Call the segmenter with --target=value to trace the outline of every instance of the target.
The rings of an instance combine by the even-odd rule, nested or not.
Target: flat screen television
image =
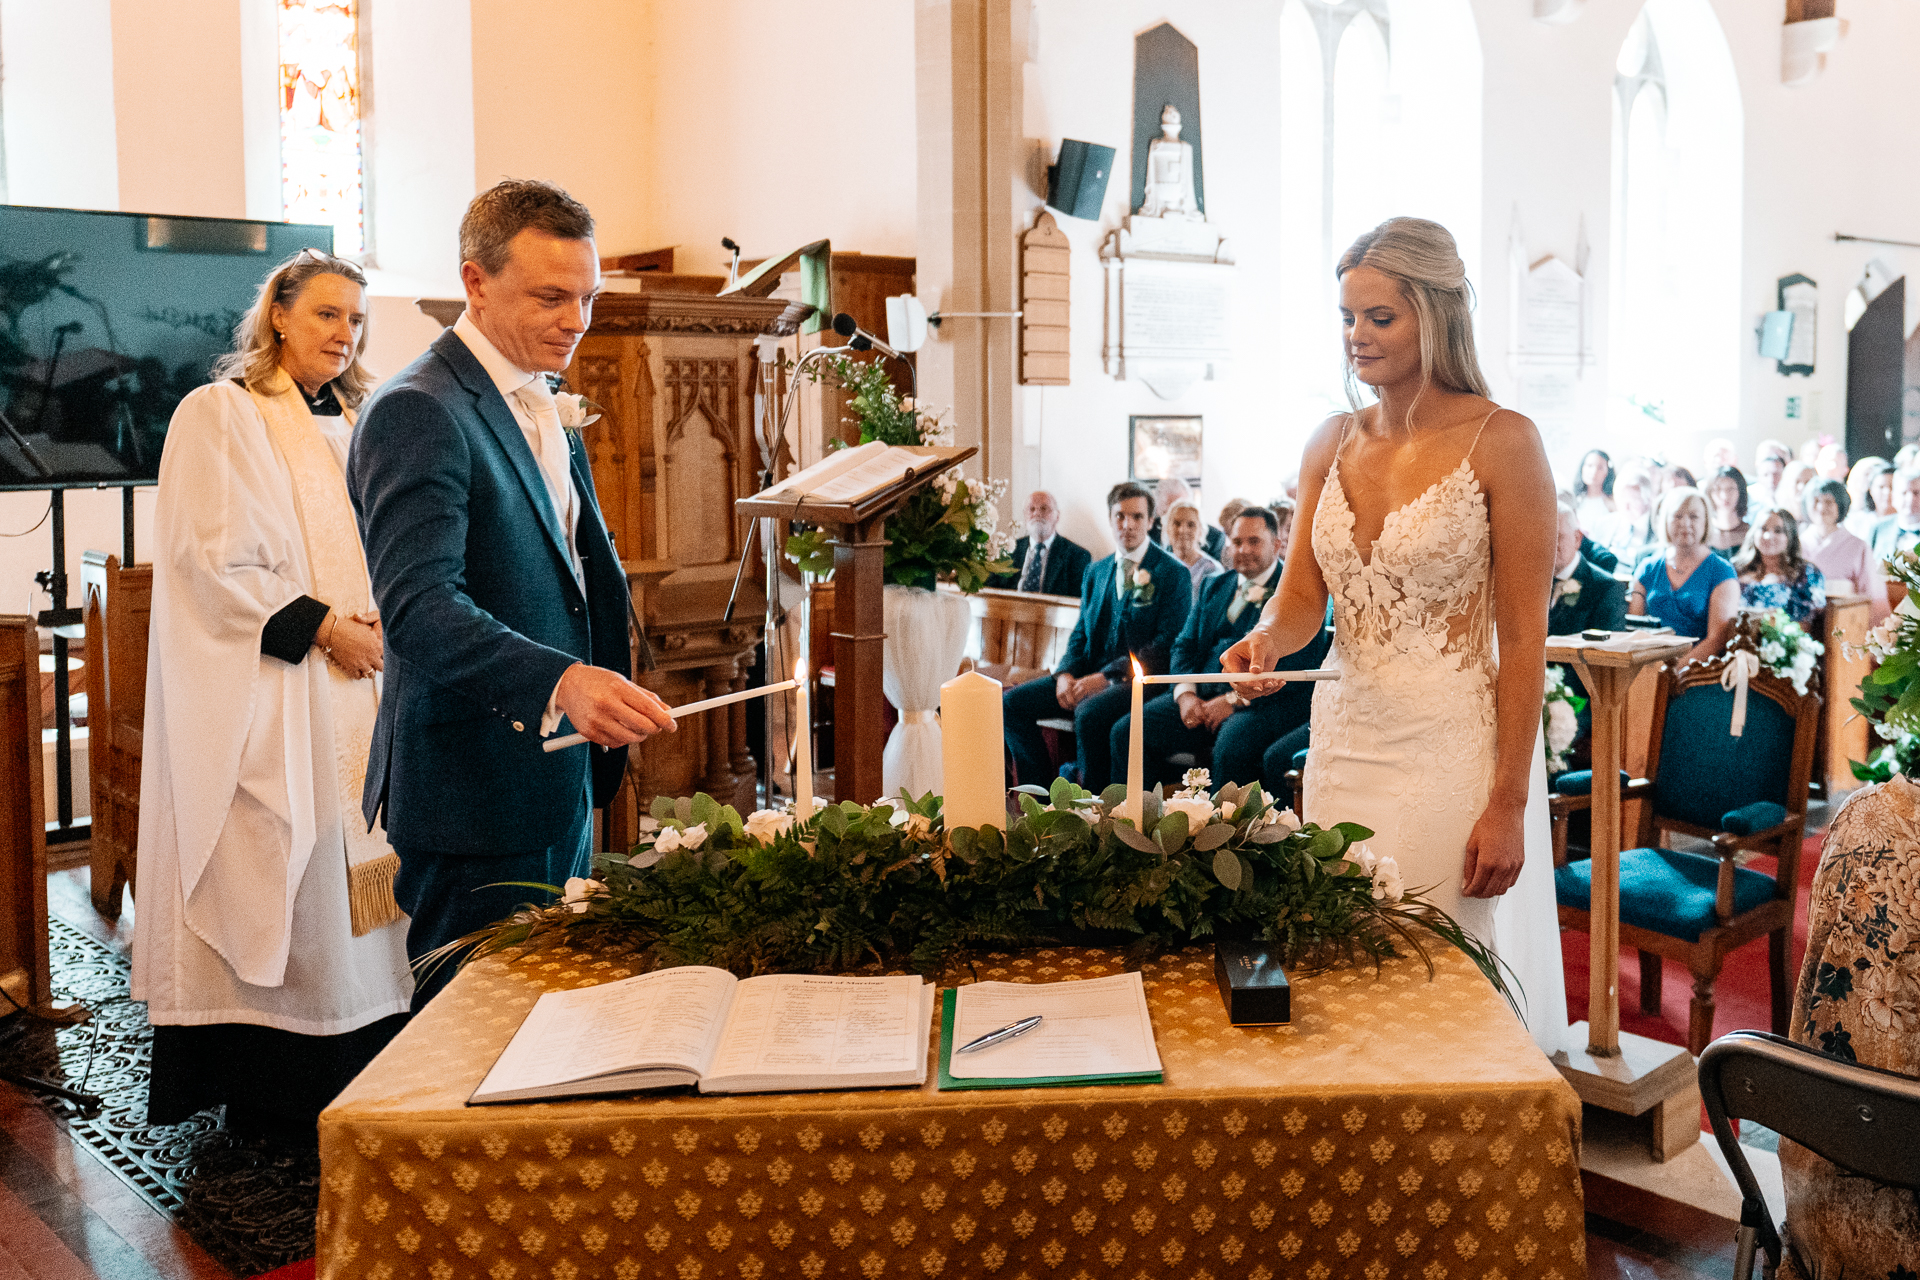
[[[0,205],[0,490],[143,485],[155,483],[168,424],[187,392],[209,381],[214,358],[231,348],[234,328],[272,267],[306,246],[331,251],[332,228],[324,226]]]

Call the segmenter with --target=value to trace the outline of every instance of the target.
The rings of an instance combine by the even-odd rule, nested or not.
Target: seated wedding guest
[[[1801,550],[1808,562],[1824,575],[1828,594],[1864,594],[1869,598],[1870,624],[1877,625],[1889,611],[1886,589],[1879,566],[1866,542],[1844,527],[1850,499],[1847,488],[1834,479],[1822,479],[1809,488],[1806,497],[1806,521],[1801,527]]]
[[[1166,549],[1188,569],[1195,594],[1206,579],[1222,571],[1221,563],[1201,548],[1201,534],[1202,518],[1197,504],[1189,497],[1175,501],[1166,511]]]
[[[1654,528],[1660,542],[1644,556],[1635,572],[1629,592],[1628,613],[1653,615],[1679,635],[1699,640],[1684,658],[1688,662],[1714,656],[1723,649],[1740,605],[1740,593],[1735,568],[1709,550],[1705,543],[1708,516],[1705,497],[1695,488],[1678,488],[1663,496],[1655,513]]]
[[[1902,446],[1895,454],[1892,464],[1896,472],[1912,469],[1920,462],[1920,443],[1909,443]]]
[[[1224,505],[1219,514],[1219,525],[1224,530],[1230,530],[1233,522],[1241,512],[1254,504],[1243,498],[1233,497]]]
[[[1082,784],[1097,793],[1112,781],[1108,744],[1112,724],[1129,711],[1133,656],[1148,673],[1166,673],[1174,641],[1186,621],[1191,601],[1191,578],[1184,566],[1148,538],[1153,498],[1143,486],[1128,480],[1110,489],[1107,505],[1118,551],[1094,563],[1082,579],[1080,614],[1056,672],[1007,689],[1003,697],[1003,730],[1020,784],[1046,785],[1053,773],[1039,721],[1069,715],[1073,719],[1078,757],[1075,769]],[[1150,686],[1149,695],[1165,692],[1167,685]]]
[[[1563,500],[1558,505],[1558,520],[1556,530],[1555,579],[1550,600],[1549,635],[1575,635],[1586,629],[1624,630],[1625,624],[1627,585],[1583,553],[1584,540],[1573,507]]]
[[[1660,482],[1662,495],[1681,488],[1697,489],[1697,483],[1692,472],[1683,466],[1675,465],[1663,468]]]
[[[1805,489],[1818,477],[1812,464],[1797,459],[1788,462],[1783,469],[1779,482],[1775,486],[1771,503],[1751,506],[1750,510],[1761,510],[1771,507],[1784,509],[1792,513],[1799,513],[1803,509]]]
[[[1173,755],[1191,755],[1199,766],[1211,769],[1216,787],[1227,782],[1250,782],[1259,779],[1264,751],[1279,737],[1307,723],[1313,685],[1302,681],[1265,698],[1240,700],[1230,684],[1201,681],[1174,686],[1173,697],[1147,702],[1143,709],[1144,785],[1178,783],[1185,767],[1170,763]],[[1171,670],[1178,672],[1213,673],[1221,670],[1220,655],[1246,633],[1260,616],[1262,603],[1277,585],[1280,566],[1277,521],[1270,510],[1255,507],[1244,510],[1235,521],[1229,551],[1234,570],[1214,575],[1204,583],[1172,651]],[[1323,630],[1321,636],[1281,662],[1275,670],[1309,670],[1323,665],[1331,635]],[[1125,777],[1132,726],[1130,713],[1116,722],[1109,738],[1115,777]]]
[[[154,516],[155,545],[139,849],[139,927],[134,931],[132,989],[154,1027],[147,1122],[165,1126],[224,1103],[228,1128],[315,1142],[318,1114],[402,1027],[414,986],[405,951],[407,924],[391,893],[397,862],[383,831],[360,820],[360,787],[377,705],[384,644],[343,471],[356,413],[374,381],[365,367],[367,284],[359,266],[309,249],[273,269],[236,331],[237,346],[176,409],[164,444]]]
[[[1892,513],[1874,526],[1869,540],[1870,548],[1875,558],[1884,563],[1898,554],[1912,550],[1920,541],[1920,469],[1907,469],[1895,474],[1892,495]]]
[[[1582,529],[1603,535],[1616,508],[1615,490],[1617,477],[1609,453],[1599,449],[1589,449],[1581,458],[1572,488],[1571,497]]]
[[[1839,810],[1827,835],[1809,895],[1806,948],[1788,1023],[1791,1040],[1845,1061],[1910,1077],[1920,1073],[1920,892],[1920,840],[1920,785],[1897,772],[1889,781],[1857,790]],[[1920,1203],[1911,1189],[1883,1184],[1840,1167],[1784,1137],[1778,1148],[1786,1205],[1785,1242],[1795,1265],[1781,1268],[1779,1275],[1908,1277],[1920,1272]]]
[[[1744,545],[1747,536],[1748,486],[1744,476],[1735,468],[1728,466],[1713,474],[1704,489],[1710,510],[1710,527],[1707,543],[1713,551],[1729,558]]]
[[[1282,559],[1286,556],[1291,543],[1297,504],[1294,499],[1283,496],[1270,503],[1268,507],[1275,515],[1278,525],[1277,539]]]
[[[1849,474],[1846,487],[1852,505],[1845,519],[1846,529],[1863,540],[1870,538],[1873,526],[1892,512],[1894,466],[1884,458],[1868,457],[1855,464]]]
[[[1778,506],[1761,512],[1740,552],[1732,560],[1739,577],[1742,606],[1751,609],[1783,609],[1791,620],[1810,628],[1826,604],[1825,578],[1820,569],[1803,558],[1798,523],[1791,512]]]
[[[1847,479],[1849,468],[1849,458],[1844,446],[1836,442],[1829,440],[1820,447],[1813,461],[1817,477],[1842,481]]]
[[[1583,528],[1622,564],[1631,568],[1655,540],[1652,527],[1653,481],[1645,471],[1630,471],[1616,482],[1615,493],[1617,508],[1603,535]]]
[[[1156,514],[1150,536],[1165,547],[1168,535],[1165,526],[1165,520],[1174,505],[1181,501],[1194,501],[1193,491],[1186,481],[1176,476],[1169,476],[1155,483]],[[1200,548],[1217,562],[1225,550],[1225,535],[1222,529],[1206,524],[1203,516]]]
[[[1706,473],[1713,474],[1723,467],[1737,469],[1737,454],[1733,442],[1726,438],[1715,438],[1707,443],[1703,451],[1703,462]]]
[[[1059,513],[1054,497],[1045,490],[1036,490],[1028,498],[1025,513],[1027,536],[1019,539],[1011,557],[1013,568],[1011,572],[990,577],[987,585],[1027,592],[1067,596],[1078,596],[1082,578],[1093,557],[1087,549],[1057,533]]]
[[[1793,458],[1792,452],[1781,440],[1769,439],[1761,442],[1756,448],[1754,477],[1750,483],[1750,509],[1758,509],[1773,505],[1774,493],[1784,468]]]

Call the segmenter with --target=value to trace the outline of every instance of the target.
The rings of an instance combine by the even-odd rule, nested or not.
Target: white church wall
[[[14,203],[43,206],[112,209],[119,207],[119,156],[117,147],[111,0],[71,0],[57,5],[38,0],[0,0],[0,121],[4,121],[8,200]]]

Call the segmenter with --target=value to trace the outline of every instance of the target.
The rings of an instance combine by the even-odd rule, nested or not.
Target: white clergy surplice
[[[303,594],[319,598],[290,468],[252,395],[224,380],[192,392],[175,412],[163,454],[154,527],[155,554],[141,800],[132,993],[156,1025],[257,1024],[310,1035],[338,1035],[408,1009],[413,986],[405,955],[405,917],[354,937],[349,912],[349,865],[381,850],[349,835],[348,823],[359,824],[358,770],[344,769],[336,737],[333,669],[315,649],[296,665],[260,653],[266,620]],[[336,467],[343,467],[349,428],[341,419],[314,419]]]

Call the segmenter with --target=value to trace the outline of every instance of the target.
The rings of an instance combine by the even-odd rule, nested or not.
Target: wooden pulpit
[[[928,458],[927,466],[916,469],[908,480],[851,503],[824,503],[758,495],[740,499],[735,507],[742,516],[812,523],[834,531],[834,611],[832,633],[835,675],[834,800],[871,804],[882,796],[882,764],[886,735],[882,667],[886,637],[884,615],[886,519],[935,478],[978,452],[970,446],[961,448],[909,447]]]

